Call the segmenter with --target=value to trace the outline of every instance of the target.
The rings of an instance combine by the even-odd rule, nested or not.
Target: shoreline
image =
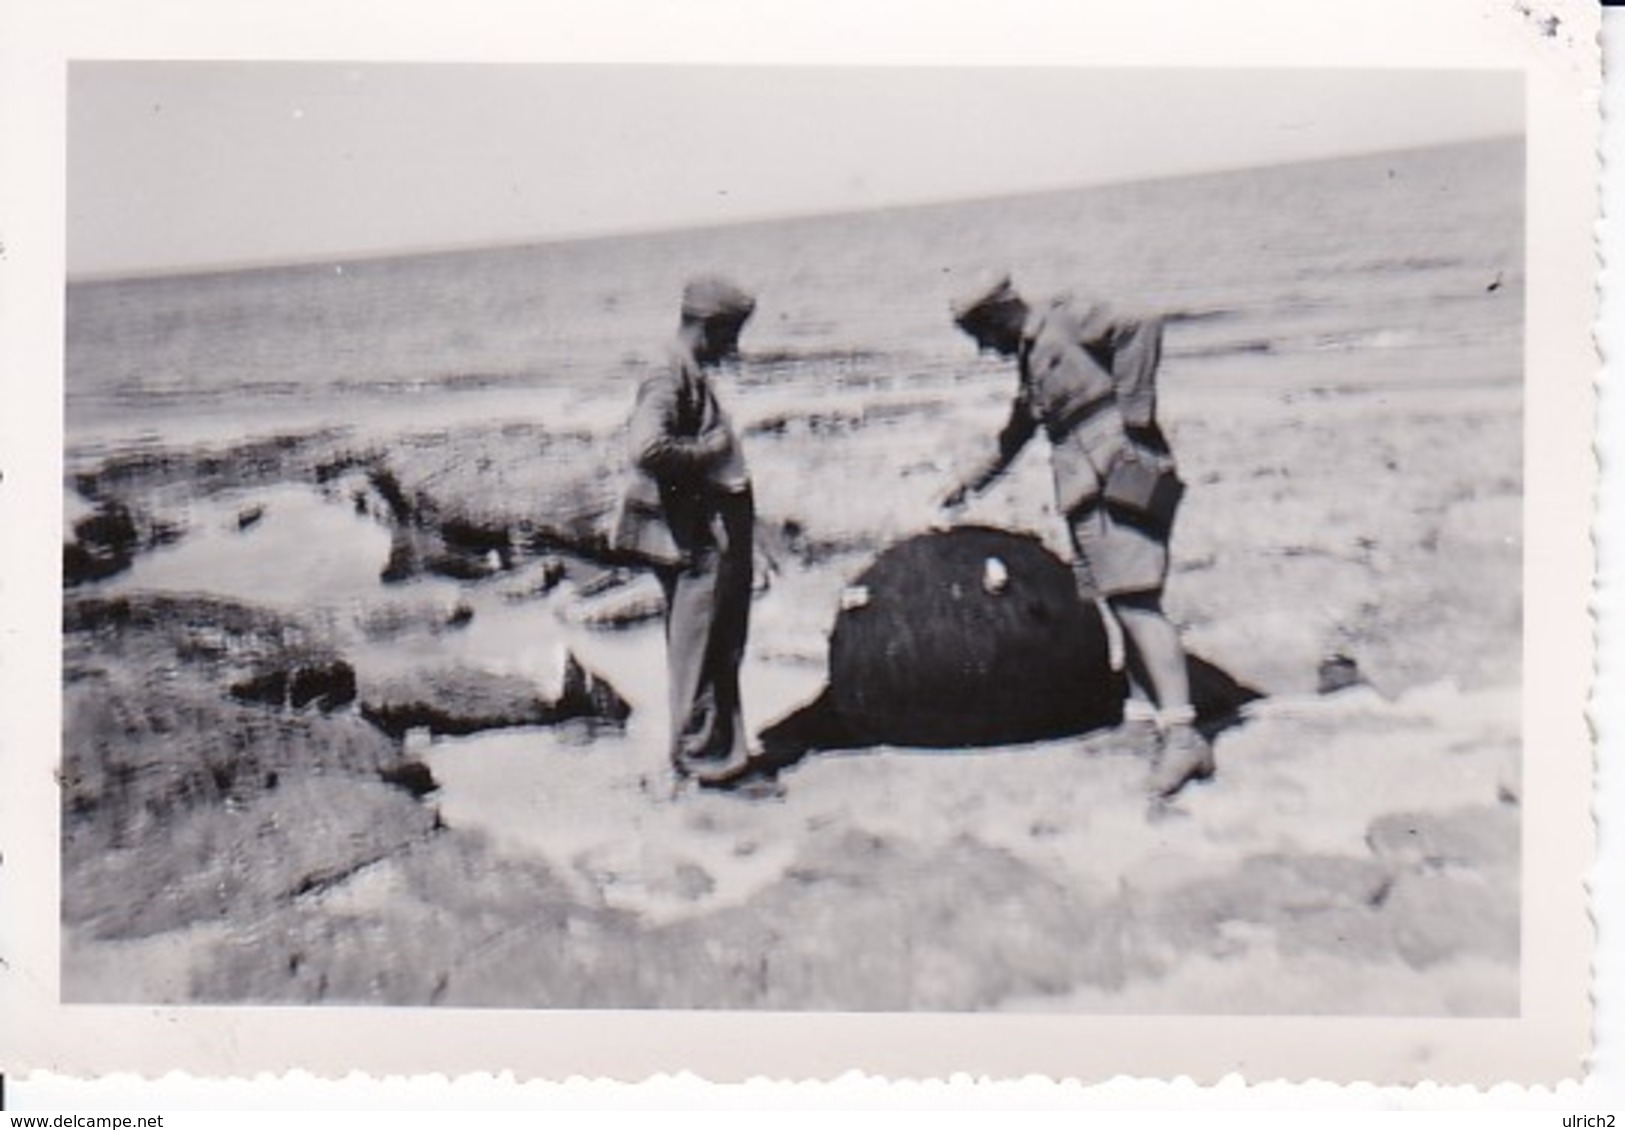
[[[221,447],[172,446],[139,451],[124,470],[86,451],[96,495],[181,530],[171,541],[135,547],[130,568],[67,597],[203,589],[224,569],[238,598],[304,619],[356,668],[359,699],[482,682],[546,700],[565,650],[632,703],[624,731],[505,725],[467,737],[379,736],[394,757],[423,762],[438,788],[415,800],[386,782],[356,779],[356,803],[322,827],[372,829],[378,856],[347,877],[264,887],[277,868],[256,862],[256,821],[305,821],[286,786],[205,808],[214,840],[246,860],[209,916],[151,935],[94,937],[66,916],[64,982],[73,1000],[116,991],[131,998],[551,1006],[1157,1010],[1255,1010],[1244,990],[1281,968],[1280,1006],[1321,1013],[1416,1005],[1452,1015],[1502,1015],[1516,1008],[1521,518],[1521,388],[1495,380],[1338,393],[1196,379],[1183,369],[1164,392],[1164,412],[1191,489],[1176,532],[1168,602],[1192,649],[1270,696],[1219,741],[1220,778],[1154,813],[1139,793],[1144,763],[1075,740],[962,754],[888,751],[811,757],[787,772],[781,801],[672,794],[663,777],[660,631],[630,585],[608,589],[611,628],[580,618],[606,601],[582,595],[613,574],[586,554],[617,482],[615,432],[542,427],[534,418],[451,423],[389,438],[385,428]],[[733,394],[757,484],[765,552],[745,676],[753,723],[818,687],[838,591],[884,545],[923,528],[929,496],[998,427],[1009,374],[969,367],[873,385],[746,384]],[[1043,455],[1030,453],[966,517],[1031,532],[1059,549]],[[133,657],[134,638],[68,636],[151,706],[175,660]],[[102,860],[132,876],[95,914],[118,917],[117,899],[153,899],[132,850],[161,858],[197,832],[180,820]],[[1317,697],[1316,666],[1331,651],[1351,655],[1368,685]],[[348,725],[346,706],[325,720],[287,704],[257,707],[275,727]],[[1326,360],[1326,374],[1356,373],[1375,358],[1358,352]],[[385,584],[405,538],[414,563]],[[183,731],[200,750],[212,740],[208,726]],[[481,708],[500,721],[512,698]],[[854,966],[846,942],[874,955]],[[1393,840],[1394,821],[1423,832]]]

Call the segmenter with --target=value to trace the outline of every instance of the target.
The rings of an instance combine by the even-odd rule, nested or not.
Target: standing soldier
[[[1210,778],[1216,769],[1210,745],[1196,729],[1185,654],[1176,628],[1163,612],[1162,597],[1169,566],[1169,537],[1181,490],[1170,448],[1155,418],[1155,388],[1161,348],[1161,321],[1115,318],[1106,308],[1059,298],[1039,307],[1028,306],[1006,276],[953,304],[955,322],[983,348],[1017,360],[1020,386],[992,457],[944,495],[940,505],[951,512],[996,480],[1041,426],[1049,437],[1057,508],[1068,524],[1080,593],[1104,604],[1128,637],[1130,700],[1127,716],[1156,717],[1161,741],[1149,789],[1157,797],[1172,797],[1190,781]]]
[[[693,280],[683,290],[679,331],[666,365],[640,385],[630,424],[632,471],[613,539],[615,546],[653,563],[664,592],[671,720],[670,757],[676,771],[705,785],[725,786],[740,778],[749,758],[749,744],[741,709],[739,675],[747,637],[752,585],[754,512],[749,477],[737,434],[718,400],[712,376],[720,364],[736,355],[739,333],[756,305],[752,297],[725,279],[706,277]]]

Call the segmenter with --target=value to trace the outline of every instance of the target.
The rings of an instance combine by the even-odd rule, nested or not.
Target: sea
[[[66,422],[69,457],[88,458],[131,446],[224,442],[252,434],[337,424],[365,428],[518,416],[603,421],[626,407],[630,382],[671,337],[682,282],[702,270],[729,273],[760,296],[744,345],[753,380],[873,385],[950,377],[973,353],[947,317],[949,302],[974,278],[1007,269],[1029,294],[1067,292],[1169,317],[1167,380],[1318,380],[1315,358],[1361,350],[1372,363],[1339,370],[1369,381],[1520,381],[1525,269],[1525,150],[1520,136],[1437,147],[1064,191],[592,239],[136,277],[69,279],[66,296]]]
[[[477,422],[535,420],[564,427],[611,426],[626,415],[635,378],[659,357],[675,326],[682,282],[696,271],[725,271],[759,294],[740,378],[798,393],[842,386],[862,395],[899,387],[944,396],[964,372],[981,373],[1007,396],[1010,366],[981,361],[947,316],[951,298],[988,269],[1007,269],[1029,294],[1070,292],[1169,317],[1163,387],[1315,389],[1338,383],[1353,395],[1395,384],[1521,388],[1525,273],[1525,154],[1521,137],[1129,184],[608,238],[142,277],[74,279],[67,284],[66,387],[67,466],[121,452],[336,427],[380,434]],[[109,588],[203,591],[346,623],[347,610],[392,599],[443,608],[470,601],[477,614],[457,632],[356,645],[348,654],[365,673],[434,661],[524,675],[549,686],[564,647],[626,694],[636,708],[624,736],[563,728],[502,730],[413,746],[441,784],[434,803],[450,826],[480,830],[498,850],[545,861],[605,902],[661,921],[746,898],[787,865],[800,824],[764,820],[760,851],[739,851],[726,812],[704,833],[692,808],[650,799],[665,753],[663,650],[658,630],[595,633],[562,621],[549,601],[510,602],[499,591],[428,576],[384,594],[378,578],[391,546],[388,530],[303,484],[278,484],[247,497],[197,500],[181,541],[142,555]],[[816,695],[825,680],[820,657],[752,654],[743,673],[747,720],[754,732]],[[772,617],[831,595],[784,577],[753,612],[753,647],[776,642]],[[701,858],[717,889],[698,903],[669,894],[672,861]],[[240,507],[250,500],[265,517],[244,530]]]

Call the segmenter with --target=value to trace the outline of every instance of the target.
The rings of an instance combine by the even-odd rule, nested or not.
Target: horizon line
[[[1432,143],[1354,150],[1318,157],[1296,158],[1243,165],[1221,165],[1202,169],[991,193],[921,199],[866,206],[783,213],[647,228],[629,227],[488,240],[415,245],[390,248],[362,248],[283,258],[201,261],[158,266],[63,272],[68,286],[243,273],[433,257],[475,252],[518,251],[561,245],[639,238],[827,218],[952,206],[1009,199],[1020,199],[1099,189],[1234,175],[1259,170],[1323,165],[1390,154],[1414,153],[1498,142],[1527,141],[1527,130],[1470,135]]]

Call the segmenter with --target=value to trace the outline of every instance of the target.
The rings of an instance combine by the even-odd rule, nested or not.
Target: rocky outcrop
[[[523,726],[550,725],[576,718],[619,725],[630,715],[630,706],[612,686],[580,665],[571,655],[565,657],[559,694],[550,698],[530,679],[458,666],[425,671],[387,679],[364,689],[360,708],[362,716],[388,735],[398,738],[415,729],[426,729],[434,735],[464,735],[490,729]]]
[[[377,641],[390,640],[416,633],[439,635],[464,628],[474,619],[474,609],[466,601],[419,596],[415,598],[374,602],[357,609],[353,618],[354,625],[366,639]]]
[[[333,473],[335,468],[357,461],[342,449],[350,433],[340,428],[251,439],[222,447],[194,447],[131,451],[115,454],[95,466],[73,473],[69,484],[85,498],[96,501],[118,498],[127,499],[171,487],[201,495],[248,486],[319,478]]]
[[[103,937],[134,937],[267,907],[362,867],[433,831],[436,816],[411,798],[433,788],[394,741],[340,706],[354,695],[354,673],[316,633],[298,621],[230,601],[146,594],[106,598],[70,598],[64,609],[64,721],[61,781],[64,921]]]
[[[513,575],[498,583],[498,592],[502,599],[509,603],[518,604],[546,597],[570,574],[570,567],[564,559],[558,556],[548,555],[515,570]]]
[[[665,598],[660,584],[653,574],[624,572],[606,576],[601,583],[581,585],[559,612],[567,622],[591,628],[614,630],[628,628],[660,618],[664,614]]]
[[[309,706],[331,711],[355,699],[355,672],[321,633],[291,617],[229,600],[202,596],[136,593],[116,596],[71,598],[64,606],[67,674],[71,683],[81,660],[92,669],[108,669],[113,660],[123,660],[139,670],[151,667],[184,672],[188,684],[211,686],[235,701],[299,709]]]
[[[218,448],[172,448],[118,453],[70,476],[69,487],[92,504],[108,508],[65,544],[65,562],[71,584],[119,573],[162,526],[142,526],[142,501],[165,491],[187,498],[279,482],[309,482],[335,492],[347,490],[357,509],[385,521],[396,531],[396,541],[382,578],[393,582],[428,573],[468,582],[485,579],[557,549],[602,560],[611,557],[604,533],[624,469],[624,447],[616,436],[552,432],[540,425],[521,423],[404,434],[358,445],[346,430],[331,429],[254,439]],[[236,515],[239,529],[250,529],[264,513],[250,504]]]
[[[522,423],[400,436],[372,461],[369,472],[373,487],[384,500],[400,533],[384,579],[399,581],[426,571],[462,580],[479,580],[556,549],[597,558],[610,556],[605,531],[624,469],[625,452],[615,438],[581,433],[558,434],[538,425]]]
[[[317,663],[298,663],[265,669],[231,685],[230,694],[234,699],[299,710],[311,705],[329,712],[354,701],[356,694],[356,677],[353,668],[341,659]]]
[[[114,498],[98,502],[90,512],[74,521],[64,542],[63,561],[64,585],[70,588],[115,576],[128,569],[140,552],[178,540],[183,531],[178,524],[157,519],[139,506]]]
[[[71,820],[63,839],[63,922],[102,938],[133,938],[211,922],[248,922],[339,883],[436,833],[436,814],[407,793],[378,780],[354,775],[285,770],[278,783],[243,800],[195,805],[142,835],[107,846],[84,819]]]
[[[65,609],[64,688],[73,708],[65,711],[64,804],[70,813],[107,813],[115,839],[131,826],[193,804],[241,801],[251,793],[275,786],[287,771],[334,772],[372,777],[402,760],[398,749],[352,716],[327,714],[354,697],[354,674],[348,664],[301,623],[272,613],[222,599],[143,594],[107,599],[71,599]]]

